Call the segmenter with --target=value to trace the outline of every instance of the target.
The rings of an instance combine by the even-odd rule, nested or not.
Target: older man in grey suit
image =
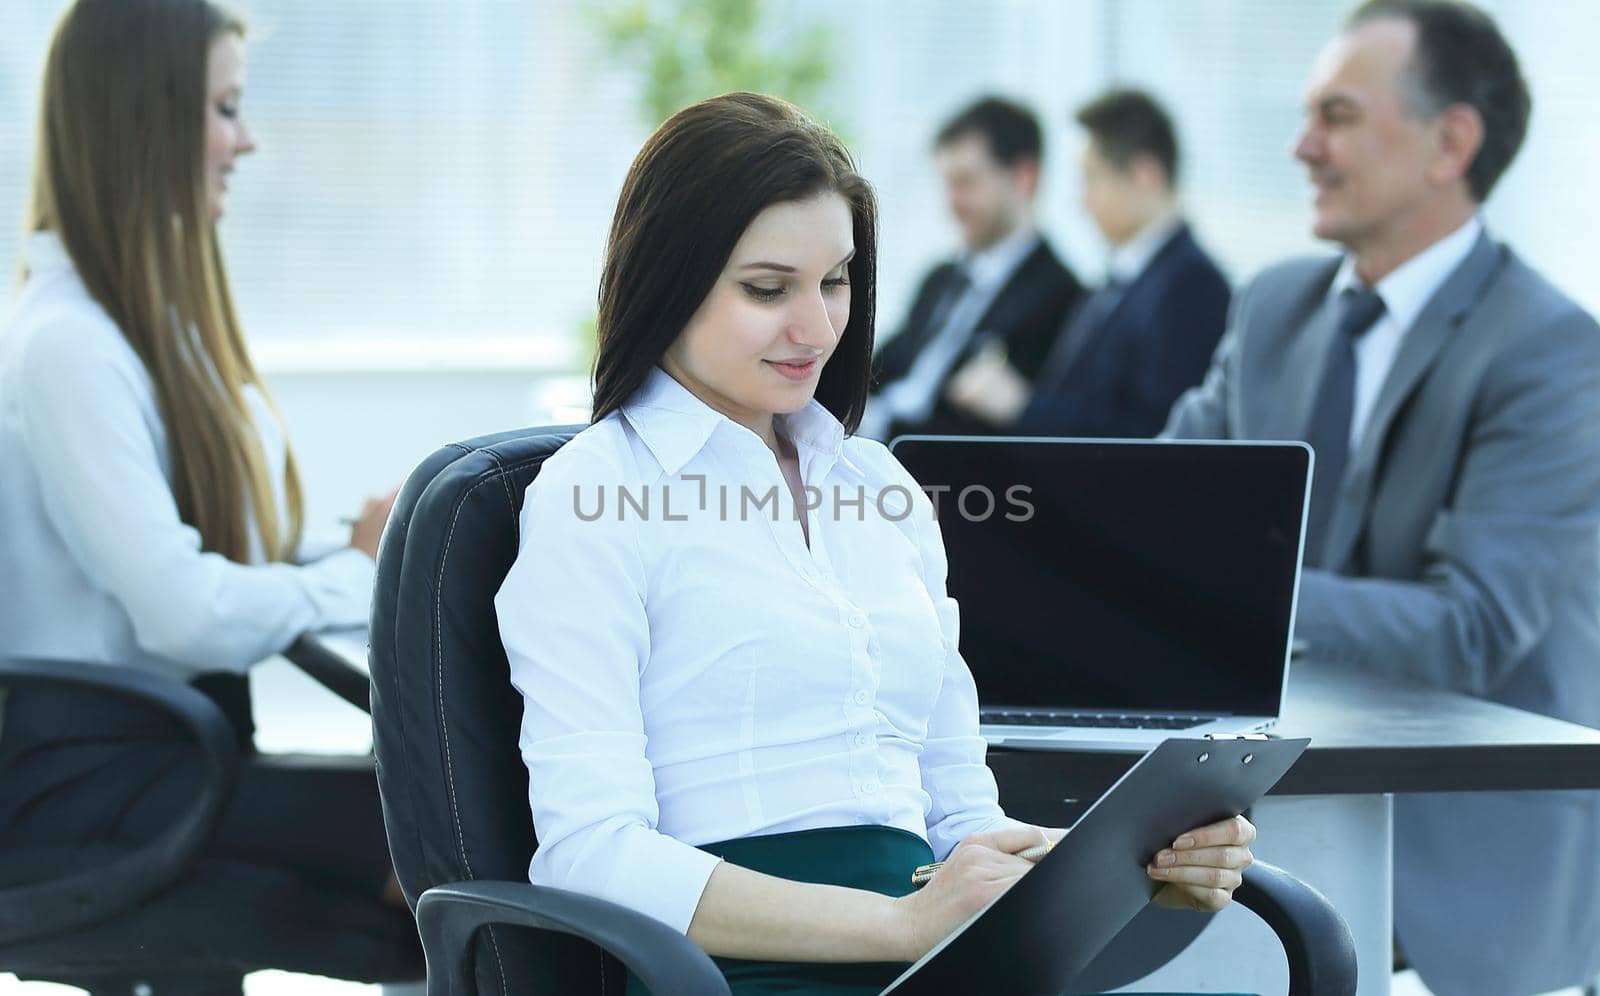
[[[1322,665],[1360,668],[1589,725],[1600,725],[1600,328],[1590,316],[1484,231],[1477,209],[1518,151],[1531,103],[1514,55],[1490,19],[1463,3],[1381,0],[1361,7],[1318,60],[1309,86],[1306,123],[1296,150],[1315,188],[1315,233],[1345,247],[1342,258],[1293,261],[1267,269],[1240,295],[1206,381],[1177,402],[1165,433],[1176,437],[1308,439],[1317,452],[1297,633]],[[1591,792],[1400,797],[1395,804],[1395,917],[1401,947],[1435,993],[1511,996],[1579,984],[1600,970],[1600,797]]]

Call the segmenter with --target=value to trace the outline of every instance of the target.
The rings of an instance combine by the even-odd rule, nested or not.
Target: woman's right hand
[[[360,514],[352,528],[350,542],[350,546],[361,550],[376,561],[380,540],[392,507],[398,493],[398,488],[383,496],[369,497],[364,503]]]
[[[896,900],[903,961],[916,961],[1035,866],[1033,861],[1017,856],[1016,852],[1041,843],[1041,831],[1020,829],[971,834],[954,848],[940,869],[920,890]]]

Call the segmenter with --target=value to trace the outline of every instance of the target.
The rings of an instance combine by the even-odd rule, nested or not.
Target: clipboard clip
[[[1235,741],[1239,740],[1252,741],[1266,741],[1270,739],[1269,733],[1224,733],[1214,732],[1203,734],[1204,738],[1213,741]]]

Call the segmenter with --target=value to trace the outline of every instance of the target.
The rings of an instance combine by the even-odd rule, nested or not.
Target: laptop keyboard
[[[1137,716],[1091,713],[1069,713],[1033,710],[998,710],[986,709],[980,711],[980,719],[986,723],[1005,725],[1138,729],[1181,730],[1201,725],[1210,721],[1210,717],[1182,716]]]

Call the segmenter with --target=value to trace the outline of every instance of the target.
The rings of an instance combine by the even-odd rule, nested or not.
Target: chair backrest
[[[399,881],[412,906],[424,890],[453,881],[525,880],[536,841],[528,804],[527,774],[518,749],[522,702],[511,683],[492,601],[518,551],[518,520],[526,489],[548,457],[584,427],[570,425],[533,428],[470,440],[438,450],[411,474],[397,497],[380,551],[370,631],[374,746],[389,842]],[[623,973],[602,967],[603,953],[582,941],[506,927],[483,930],[475,946],[479,994],[601,992],[600,978],[618,979]]]

